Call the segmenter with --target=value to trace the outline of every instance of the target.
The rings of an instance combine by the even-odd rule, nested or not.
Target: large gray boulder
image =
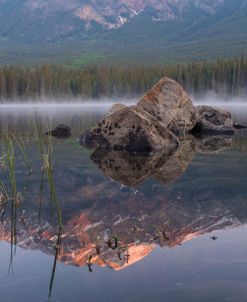
[[[102,120],[94,127],[90,130],[84,133],[81,137],[82,144],[95,148],[103,148],[117,150],[124,150],[137,152],[142,151],[149,152],[163,148],[172,148],[179,146],[179,135],[191,132],[198,135],[205,134],[234,134],[235,130],[233,126],[233,121],[230,113],[218,108],[203,106],[194,107],[190,97],[178,83],[170,78],[164,77],[134,106],[128,106],[121,104],[114,104]]]
[[[224,110],[214,107],[202,105],[202,106],[196,106],[198,117],[196,124],[193,130],[195,132],[197,132],[207,134],[234,134],[235,130],[233,124],[233,120],[231,115],[232,114]]]
[[[189,131],[193,129],[197,120],[197,112],[190,98],[180,84],[173,80],[167,77],[164,77],[150,90],[147,93],[138,103],[137,106],[151,114],[155,118],[159,121],[170,130],[175,133],[183,131]]]
[[[179,143],[177,137],[172,133],[161,123],[146,111],[142,110],[137,106],[131,106],[129,107],[124,107],[121,109],[116,111],[109,115],[107,115],[94,127],[90,131],[83,134],[81,140],[85,144],[89,144],[95,148],[101,147],[109,149],[133,151],[142,151],[149,152],[163,148],[176,148]]]

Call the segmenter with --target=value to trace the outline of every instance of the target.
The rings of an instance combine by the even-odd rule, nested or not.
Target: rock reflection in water
[[[149,155],[143,154],[133,154],[117,151],[97,150],[91,157],[104,174],[100,173],[97,169],[83,169],[83,175],[81,170],[73,165],[64,165],[69,162],[62,157],[55,168],[54,172],[58,181],[57,192],[60,197],[64,220],[59,249],[58,261],[77,266],[87,266],[90,258],[90,269],[94,270],[94,265],[106,266],[119,270],[136,262],[148,255],[157,245],[169,247],[175,246],[202,234],[227,227],[240,225],[247,222],[246,192],[236,195],[241,186],[234,187],[224,195],[215,179],[206,173],[206,177],[211,177],[213,185],[209,188],[204,178],[191,177],[194,183],[189,183],[183,180],[179,182],[179,187],[166,189],[163,185],[178,180],[190,165],[197,153],[213,153],[231,148],[231,138],[223,137],[195,138],[191,136],[182,139],[179,148],[175,150],[167,150]],[[31,186],[24,202],[17,210],[17,245],[26,249],[38,250],[53,256],[56,249],[58,229],[56,219],[51,214],[51,207],[49,199],[49,190],[43,193],[42,209],[40,218],[37,212],[37,187],[32,191]],[[11,208],[8,208],[3,222],[0,226],[0,232],[1,240],[11,241]],[[118,240],[117,248],[113,249],[109,244],[112,236],[116,236]],[[153,177],[162,183],[160,185],[154,181],[144,185],[143,181]],[[138,186],[136,192],[129,187],[122,188],[121,184],[128,186]],[[63,169],[56,168],[59,164],[63,164]],[[66,146],[62,145],[63,152]],[[118,183],[111,181],[115,179]]]
[[[116,181],[127,186],[135,186],[141,183],[145,180],[151,177],[160,181],[161,183],[166,184],[177,181],[181,177],[188,167],[197,153],[204,153],[208,154],[221,152],[230,149],[232,145],[232,138],[227,136],[213,136],[198,138],[197,139],[192,135],[180,138],[180,145],[176,150],[172,149],[162,149],[151,154],[139,153],[130,153],[126,151],[119,151],[102,149],[98,149],[92,154],[91,158],[100,170],[102,170],[107,176]]]
[[[226,136],[204,136],[206,137],[201,137],[201,138],[197,140],[197,152],[203,154],[210,154],[219,153],[231,149],[232,145],[232,141],[233,141],[232,137]]]
[[[116,151],[112,150],[98,149],[92,154],[91,158],[100,170],[102,170],[106,175],[120,183],[121,183],[127,186],[134,186],[141,183],[146,179],[151,177],[158,171],[161,166],[165,165],[167,161],[171,158],[176,151],[173,149],[163,150],[153,153],[149,154],[141,153],[130,153],[126,151]]]

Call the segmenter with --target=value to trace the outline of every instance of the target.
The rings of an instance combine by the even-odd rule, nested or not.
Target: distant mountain
[[[209,41],[216,45],[209,49],[214,52],[214,56],[221,54],[221,48],[226,55],[237,54],[242,54],[246,48],[247,26],[247,0],[124,0],[49,0],[0,0],[0,41],[2,45],[9,43],[21,43],[22,45],[56,43],[68,43],[74,42],[92,46],[100,52],[113,51],[111,43],[116,44],[113,49],[118,50],[126,47],[125,51],[129,52],[128,45],[134,42],[134,49],[143,48],[136,53],[148,53],[143,49],[153,47],[159,49],[167,49],[176,45],[176,49],[182,48],[180,53],[191,48],[195,51],[197,47],[210,55],[202,44]],[[234,43],[230,48],[229,38]]]
[[[0,33],[2,37],[31,42],[43,42],[76,35],[89,36],[92,31],[96,32],[102,29],[110,30],[121,28],[131,21],[147,15],[149,17],[149,21],[157,23],[164,22],[181,22],[185,21],[192,16],[199,19],[214,15],[223,4],[224,0],[209,1],[205,0],[201,1],[197,0],[142,0],[138,1],[134,0],[129,0],[125,1],[121,0],[93,0],[89,1],[75,0],[68,1],[64,0],[53,0],[49,1],[41,0],[1,0],[0,3]]]

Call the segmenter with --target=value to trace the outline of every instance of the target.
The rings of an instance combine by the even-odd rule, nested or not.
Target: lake
[[[216,137],[197,139],[191,136],[184,137],[180,147],[174,154],[130,155],[124,152],[95,152],[80,145],[78,139],[81,133],[95,124],[107,112],[111,103],[100,104],[35,105],[16,106],[0,105],[1,158],[0,235],[0,299],[5,302],[29,301],[96,302],[150,302],[171,302],[246,301],[247,289],[247,130],[238,131],[234,137]],[[219,105],[231,111],[236,122],[247,124],[247,105],[223,103]],[[51,138],[43,134],[61,122],[72,127],[72,136],[65,139]]]

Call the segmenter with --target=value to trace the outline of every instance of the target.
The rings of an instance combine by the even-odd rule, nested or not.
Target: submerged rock
[[[98,147],[117,150],[126,150],[131,152],[140,151],[150,152],[164,147],[176,148],[179,143],[177,137],[172,133],[163,125],[151,115],[137,106],[129,106],[117,111],[107,116],[88,132],[85,132],[80,139],[83,144],[87,143],[96,148]]]
[[[164,77],[150,90],[147,93],[138,103],[137,106],[147,111],[154,117],[170,130],[176,133],[182,131],[190,131],[194,127],[197,120],[197,112],[190,98],[183,88],[175,81],[167,77]]]
[[[54,129],[50,131],[46,132],[46,135],[50,135],[55,137],[58,138],[67,138],[71,136],[71,129],[68,125],[64,124],[61,124],[59,125]]]
[[[202,105],[203,106],[200,106],[196,107],[198,114],[198,119],[195,126],[193,130],[193,132],[209,134],[228,134],[230,135],[235,133],[235,130],[233,126],[233,120],[231,114],[231,113],[219,108]]]

